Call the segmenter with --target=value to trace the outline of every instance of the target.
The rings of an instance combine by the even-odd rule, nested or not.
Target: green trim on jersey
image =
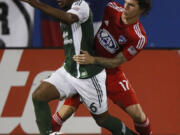
[[[95,50],[94,41],[94,34],[92,16],[92,12],[90,11],[89,17],[87,21],[81,24],[79,22],[71,24],[72,25],[63,24],[63,23],[59,26],[61,26],[61,30],[63,34],[64,43],[65,57],[65,64],[64,66],[67,72],[68,72],[73,76],[77,78],[86,79],[84,78],[89,78],[97,74],[102,71],[103,68],[97,65],[91,64],[87,65],[83,65],[75,64],[77,63],[73,60],[73,56],[79,54],[81,49],[89,52],[89,54],[94,55]]]

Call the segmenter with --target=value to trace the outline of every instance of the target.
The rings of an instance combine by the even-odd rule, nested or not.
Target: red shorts
[[[138,104],[138,100],[136,96],[135,92],[128,80],[123,72],[119,69],[120,70],[106,70],[107,74],[106,87],[107,85],[107,94],[108,98],[109,98],[116,104],[122,107],[123,108],[125,108],[131,105]],[[77,97],[73,97],[66,99],[64,104],[66,105],[75,106],[73,107],[78,107],[81,103],[78,97],[76,96]]]

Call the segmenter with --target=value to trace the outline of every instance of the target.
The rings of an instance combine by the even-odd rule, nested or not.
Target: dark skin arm
[[[64,11],[50,6],[44,3],[40,2],[37,0],[19,0],[21,1],[29,3],[30,5],[34,7],[39,9],[49,15],[55,18],[60,20],[62,22],[67,24],[71,24],[75,22],[79,21],[79,19],[76,15],[69,13],[68,13]]]
[[[81,53],[83,54],[75,55],[74,55],[73,59],[79,64],[96,64],[101,66],[105,68],[113,68],[117,67],[126,61],[126,59],[121,51],[120,53],[115,56],[117,57],[111,58],[100,57],[92,56],[86,51],[81,50]]]

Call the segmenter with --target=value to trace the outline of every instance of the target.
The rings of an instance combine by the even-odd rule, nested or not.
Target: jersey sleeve
[[[147,36],[145,31],[141,23],[136,23],[134,26],[133,24],[132,31],[130,31],[132,40],[129,42],[128,43],[124,49],[123,48],[123,53],[126,59],[129,60],[130,60],[138,54],[145,46],[147,42]]]
[[[128,43],[128,44],[123,50],[123,54],[128,61],[135,57],[142,49],[143,51],[144,46],[145,47],[147,40],[145,36],[141,36],[143,37],[137,38],[138,39],[131,41],[133,42]]]
[[[118,12],[123,12],[124,9],[122,5],[118,3],[113,1],[114,2],[109,2],[105,8],[104,14],[109,14],[110,12],[110,15],[115,14],[116,14],[118,10]]]
[[[83,23],[87,21],[89,17],[89,14],[90,10],[89,6],[85,1],[81,0],[78,1],[73,3],[70,10],[66,11],[69,13],[71,13],[77,15],[79,19],[79,23]]]

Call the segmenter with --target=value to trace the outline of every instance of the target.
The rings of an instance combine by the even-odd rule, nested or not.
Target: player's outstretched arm
[[[76,17],[78,16],[70,13],[68,13],[64,11],[50,6],[46,4],[41,2],[38,0],[19,0],[27,3],[28,3],[35,8],[37,8],[49,15],[55,18],[60,20],[60,21],[65,23],[67,24],[71,24],[80,20],[78,19],[80,18]]]
[[[112,58],[98,57],[92,56],[86,51],[81,50],[82,54],[76,55],[74,55],[73,59],[79,64],[96,64],[101,66],[105,68],[113,68],[118,67],[118,66],[126,61],[126,58],[124,56],[122,52],[120,52],[120,53],[115,56],[117,57]]]

